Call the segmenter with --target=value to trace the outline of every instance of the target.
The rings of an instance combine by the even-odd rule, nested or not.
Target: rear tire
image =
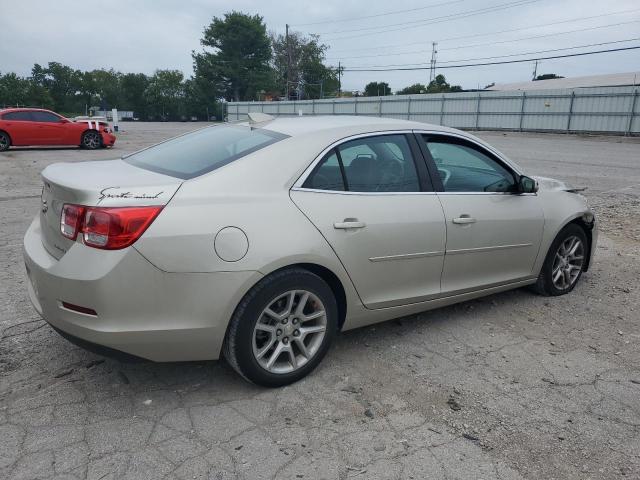
[[[552,244],[548,252],[539,276],[532,288],[536,293],[546,296],[559,296],[571,292],[580,279],[586,260],[588,245],[586,234],[582,228],[575,224],[569,224],[562,229]]]
[[[82,135],[81,142],[81,147],[87,149],[92,150],[100,148],[102,145],[102,138],[99,132],[95,130],[88,130]]]
[[[11,145],[11,140],[8,134],[4,132],[0,132],[0,151],[4,151],[8,150]]]
[[[267,387],[280,387],[300,380],[312,371],[320,362],[328,350],[337,331],[338,315],[337,303],[331,288],[319,276],[300,268],[289,268],[275,273],[263,279],[250,290],[240,302],[230,322],[223,347],[223,354],[228,363],[242,376],[250,382]]]

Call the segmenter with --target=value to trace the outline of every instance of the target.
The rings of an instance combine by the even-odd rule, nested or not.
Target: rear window
[[[164,174],[184,179],[190,179],[211,171],[287,137],[287,135],[267,130],[237,125],[222,125],[205,128],[183,135],[125,157],[125,161],[138,167]]]

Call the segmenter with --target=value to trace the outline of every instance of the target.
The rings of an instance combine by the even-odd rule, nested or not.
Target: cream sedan
[[[252,113],[248,122],[203,128],[117,160],[54,164],[44,169],[41,210],[23,238],[30,298],[38,312],[61,334],[86,348],[132,355],[156,361],[181,361],[225,358],[245,379],[266,386],[286,385],[307,375],[322,360],[337,332],[528,285],[546,296],[569,293],[590,265],[597,238],[594,216],[583,196],[560,181],[530,177],[498,151],[468,133],[444,127],[399,120],[347,116],[274,118]]]

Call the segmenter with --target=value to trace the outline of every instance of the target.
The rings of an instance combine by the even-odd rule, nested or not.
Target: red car
[[[116,139],[106,121],[92,120],[72,121],[53,112],[44,109],[24,108],[11,108],[0,110],[0,151],[6,150],[11,146],[74,145],[89,149],[113,146]]]

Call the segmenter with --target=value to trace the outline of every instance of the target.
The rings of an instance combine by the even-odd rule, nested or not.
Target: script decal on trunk
[[[109,193],[108,190],[116,190],[121,187],[106,187],[100,191],[99,201],[109,198],[126,199],[156,199],[165,192],[161,191],[154,194],[140,193],[134,193],[129,191]]]

